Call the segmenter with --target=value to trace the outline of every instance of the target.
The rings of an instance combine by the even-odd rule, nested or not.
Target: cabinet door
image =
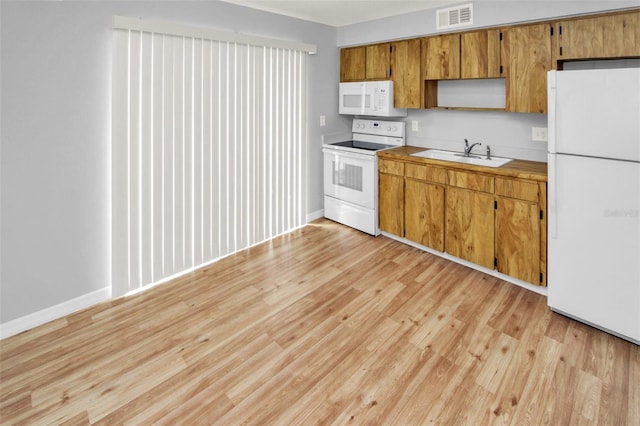
[[[429,80],[456,79],[460,79],[460,34],[448,34],[436,36],[426,38],[424,44],[425,48],[422,53],[423,59],[424,79]]]
[[[446,210],[445,251],[450,254],[488,268],[494,269],[494,196],[490,194],[453,187],[446,187]]]
[[[379,228],[383,231],[402,237],[404,236],[404,180],[403,176],[380,173],[379,176]]]
[[[365,80],[385,80],[389,79],[390,61],[390,43],[383,43],[381,44],[371,45],[365,46],[366,52]]]
[[[500,30],[483,30],[481,31],[465,32],[460,35],[461,51],[461,58],[460,73],[462,79],[481,78],[494,78],[500,76]]]
[[[411,179],[405,179],[405,237],[410,240],[420,244],[440,251],[444,251],[444,186],[419,181]]]
[[[540,220],[538,204],[520,200],[498,197],[496,201],[497,205],[496,212],[496,248],[497,270],[502,273],[536,285],[541,284],[541,273]]]
[[[391,78],[394,82],[394,106],[397,108],[420,108],[421,104],[420,52],[421,52],[420,39],[415,39],[396,42],[391,44],[391,57],[390,62],[391,74]]]
[[[341,55],[340,60],[340,82],[359,81],[363,81],[365,78],[365,68],[366,64],[365,57],[365,47],[355,47],[351,48],[342,48],[340,52]]]
[[[503,41],[501,47],[503,59],[503,74],[506,78],[507,88],[507,95],[506,110],[513,112],[546,113],[547,109],[547,73],[551,68],[551,25],[547,23],[508,28],[503,30]]]
[[[558,45],[555,58],[559,60],[634,57],[640,57],[640,10],[626,13],[557,22]]]

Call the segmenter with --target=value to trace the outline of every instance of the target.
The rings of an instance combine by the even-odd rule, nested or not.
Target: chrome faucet
[[[486,148],[486,158],[487,160],[491,160],[491,153],[490,146],[487,145]]]
[[[469,157],[473,148],[477,145],[483,145],[480,143],[473,143],[470,147],[468,140],[466,139],[464,139],[465,143],[464,155],[465,157]]]

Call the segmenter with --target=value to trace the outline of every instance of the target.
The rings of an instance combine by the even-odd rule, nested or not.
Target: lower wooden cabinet
[[[379,164],[379,228],[384,231],[404,238],[404,163],[380,159]]]
[[[528,282],[540,285],[546,285],[546,221],[545,217],[546,185],[531,181],[511,179],[496,178],[496,215],[495,219],[496,227],[496,269],[500,272]]]
[[[497,197],[496,202],[497,206],[495,219],[496,237],[495,242],[497,269],[500,272],[527,282],[538,284],[542,281],[540,266],[540,234],[541,230],[540,224],[539,209],[537,204],[525,201],[501,197]]]
[[[405,201],[404,205],[405,223],[405,236],[407,239],[439,251],[444,251],[444,207],[445,187],[442,185],[424,182],[412,179],[405,179]]]
[[[509,178],[482,173],[406,162],[380,159],[379,176],[379,225],[381,230],[479,265],[536,285],[546,285],[546,182]]]
[[[493,269],[494,264],[494,237],[495,233],[494,222],[494,198],[491,194],[448,186],[446,196],[446,222],[445,251],[452,255],[469,261],[484,267]]]
[[[407,239],[439,251],[444,251],[444,221],[445,199],[446,169],[438,167],[409,163],[405,163],[405,200],[404,204],[405,226],[405,235]]]
[[[494,268],[494,194],[495,180],[493,176],[473,172],[454,170],[447,170],[448,183],[446,194],[446,219],[445,248],[446,252],[455,256],[488,268]]]

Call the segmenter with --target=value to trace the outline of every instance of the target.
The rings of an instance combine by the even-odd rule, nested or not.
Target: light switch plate
[[[326,117],[325,115],[321,115],[320,118],[320,126],[325,126],[326,124]]]
[[[418,121],[416,120],[412,120],[411,124],[412,126],[412,131],[413,131],[417,132],[419,128]]]

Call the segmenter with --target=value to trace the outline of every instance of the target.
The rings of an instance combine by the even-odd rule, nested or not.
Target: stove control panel
[[[355,133],[376,135],[397,137],[404,138],[405,134],[405,123],[401,121],[369,120],[371,119],[353,119],[352,130]]]

